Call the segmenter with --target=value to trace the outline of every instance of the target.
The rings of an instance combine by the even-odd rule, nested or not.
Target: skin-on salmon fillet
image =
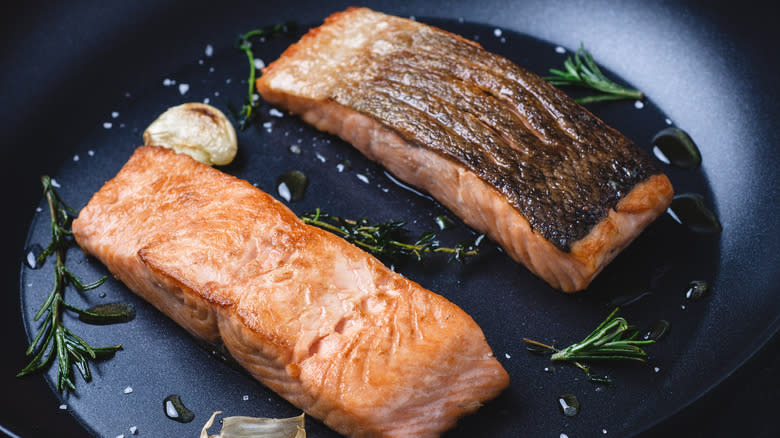
[[[554,287],[569,292],[584,289],[602,269],[672,202],[672,185],[643,150],[541,78],[459,36],[410,20],[386,15],[363,8],[352,8],[329,16],[322,26],[312,29],[265,69],[255,85],[265,101],[289,110],[321,130],[338,135],[404,181],[427,191],[476,230],[487,233],[515,259]]]
[[[437,436],[509,386],[508,374],[494,357],[480,327],[455,304],[388,269],[375,258],[331,233],[306,225],[288,208],[252,185],[168,149],[152,146],[140,146],[118,174],[96,193],[71,226],[76,240],[85,252],[100,259],[117,278],[195,336],[212,343],[222,342],[238,363],[269,388],[340,433],[351,436]]]

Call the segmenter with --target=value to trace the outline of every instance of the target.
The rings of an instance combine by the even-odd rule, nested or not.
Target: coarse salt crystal
[[[245,401],[248,401],[249,400],[249,396],[247,395],[245,395],[241,398]]]
[[[254,64],[256,69],[261,69],[265,67],[265,64],[263,60],[258,58],[254,60]]]
[[[509,359],[511,358],[510,354],[506,353],[505,352],[505,356],[508,360]]]
[[[61,404],[60,406],[59,404],[59,409],[62,410],[67,410],[68,406],[65,404]]]
[[[103,125],[104,128],[107,129],[111,129],[113,125],[112,124],[111,122],[104,122]]]
[[[325,157],[319,153],[316,153],[316,158],[323,163],[325,163],[327,161]]]
[[[51,179],[51,183],[53,187],[58,188],[62,187],[61,186],[55,179]]]
[[[135,426],[131,426],[129,429],[129,431],[132,433],[130,434],[136,435],[138,430],[139,429]]]
[[[73,161],[76,162],[80,160],[80,159],[79,155],[74,155],[73,157]]]
[[[561,54],[567,53],[565,48],[561,46],[557,46],[555,49],[555,52]]]
[[[644,102],[638,100],[634,102],[634,104],[635,108],[640,109],[644,108]]]
[[[88,153],[89,156],[94,156],[95,154],[94,150],[89,150]]]
[[[367,184],[369,183],[369,181],[368,177],[362,174],[356,174],[356,177],[361,181]]]
[[[213,56],[214,52],[214,49],[212,45],[211,44],[207,44],[209,45],[206,45],[204,52],[207,57],[209,57]]]
[[[179,84],[178,89],[181,95],[182,95],[186,94],[189,90],[190,86],[186,83],[181,83],[183,84]]]
[[[275,108],[271,108],[269,111],[269,115],[273,116],[274,117],[278,117],[280,118],[284,116],[284,115],[282,112]]]
[[[176,81],[168,78],[165,78],[163,81],[163,86],[170,86],[175,85]]]
[[[568,438],[568,435],[564,433],[561,433],[559,436],[559,438]]]
[[[133,391],[132,387],[128,386],[123,390],[124,394],[128,394],[133,392]]]
[[[494,36],[497,37],[501,37],[502,35],[502,30],[498,28],[495,28],[493,32]]]
[[[208,104],[210,103],[210,99],[207,97],[205,98],[204,98],[203,102],[204,104]]]
[[[118,118],[119,116],[119,112],[115,111],[114,110],[111,114],[111,117],[114,118]]]

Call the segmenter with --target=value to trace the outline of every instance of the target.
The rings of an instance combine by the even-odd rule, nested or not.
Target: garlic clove
[[[222,112],[216,108],[202,103],[187,103],[169,108],[147,127],[143,134],[143,139],[146,145],[156,145],[170,148],[178,152],[189,155],[195,159],[209,165],[224,165],[230,163],[234,158],[237,152],[237,140],[235,130],[230,122]]]

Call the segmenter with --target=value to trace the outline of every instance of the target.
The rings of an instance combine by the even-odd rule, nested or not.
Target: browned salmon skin
[[[320,129],[340,136],[403,180],[427,191],[470,225],[504,246],[510,256],[555,287],[568,292],[584,289],[601,270],[651,222],[669,206],[673,193],[670,183],[644,151],[541,78],[463,38],[415,21],[386,15],[363,8],[351,8],[328,17],[323,25],[313,29],[266,68],[256,86],[264,99],[297,114]]]
[[[257,379],[289,401],[342,434],[351,436],[434,437],[453,426],[458,418],[476,410],[480,404],[498,395],[509,383],[508,375],[494,356],[479,326],[459,307],[385,267],[372,256],[331,233],[303,224],[290,209],[250,184],[167,149],[145,145],[137,150],[117,175],[95,194],[73,223],[75,239],[85,252],[99,258],[118,279],[196,336],[210,342],[223,342],[233,357]]]

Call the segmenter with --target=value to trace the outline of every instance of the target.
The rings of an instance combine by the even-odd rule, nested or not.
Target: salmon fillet
[[[304,224],[292,211],[252,185],[168,149],[152,146],[139,147],[118,174],[96,193],[71,226],[80,247],[104,263],[113,275],[195,336],[212,343],[222,342],[238,363],[269,388],[340,433],[351,436],[436,436],[454,425],[457,419],[498,395],[509,383],[508,374],[494,357],[478,324],[456,305],[385,267],[380,261],[333,234]]]
[[[352,8],[329,16],[322,26],[312,29],[265,69],[255,85],[266,102],[285,108],[321,130],[338,135],[405,182],[425,190],[470,225],[500,244],[509,255],[554,287],[567,292],[583,290],[606,265],[670,205],[673,195],[672,185],[643,150],[541,78],[463,38],[415,21],[386,15],[363,8]]]

